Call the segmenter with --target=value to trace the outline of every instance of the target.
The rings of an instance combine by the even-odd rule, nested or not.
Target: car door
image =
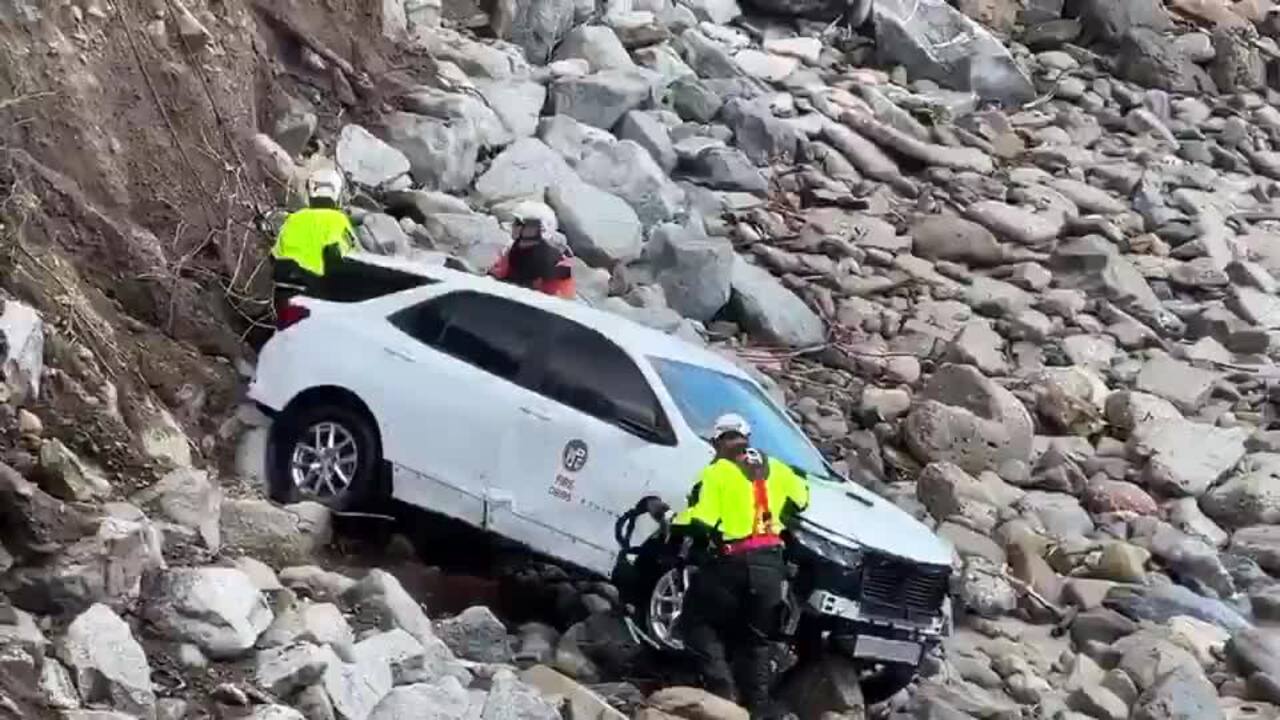
[[[616,519],[643,496],[657,468],[670,465],[669,457],[675,453],[676,440],[669,421],[647,379],[627,353],[598,332],[563,318],[553,317],[554,332],[532,384],[539,394],[518,420],[521,429],[510,435],[504,450],[504,471],[498,474],[515,499],[508,515],[496,521],[510,523],[529,545],[589,569],[608,574],[618,551],[613,532]]]
[[[401,343],[385,350],[409,369],[387,374],[389,378],[409,378],[386,390],[385,403],[394,408],[388,428],[387,458],[393,462],[394,496],[403,501],[484,526],[493,474],[501,469],[498,460],[505,433],[512,429],[522,395],[530,393],[522,386],[533,367],[531,360],[545,341],[544,312],[509,300],[473,291],[458,291],[439,296],[401,311],[388,319],[405,334]]]

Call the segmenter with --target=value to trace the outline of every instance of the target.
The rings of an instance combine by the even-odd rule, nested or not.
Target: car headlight
[[[856,568],[860,566],[862,559],[862,551],[860,547],[847,545],[833,541],[814,532],[797,527],[792,533],[793,539],[801,546],[827,560],[842,566],[850,568]]]

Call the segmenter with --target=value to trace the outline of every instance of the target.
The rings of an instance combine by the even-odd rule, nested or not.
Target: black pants
[[[769,548],[734,556],[718,557],[705,564],[694,574],[685,601],[681,623],[687,647],[698,659],[705,689],[715,694],[743,705],[755,715],[763,712],[769,701],[769,641],[777,631],[786,568],[781,548]]]

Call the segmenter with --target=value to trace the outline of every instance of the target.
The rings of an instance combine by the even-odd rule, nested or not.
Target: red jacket
[[[576,288],[572,274],[572,265],[569,257],[565,256],[555,266],[556,276],[552,277],[537,278],[527,287],[547,294],[569,299],[574,299],[576,295]],[[510,250],[499,258],[488,274],[499,280],[508,280],[511,275],[511,270],[509,258]]]

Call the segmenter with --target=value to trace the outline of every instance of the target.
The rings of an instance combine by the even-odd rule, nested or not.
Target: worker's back
[[[325,248],[334,245],[339,256],[344,255],[353,248],[353,231],[350,221],[342,211],[333,208],[309,207],[290,214],[282,226],[272,253],[277,260],[291,260],[303,270],[318,276],[325,275]]]

